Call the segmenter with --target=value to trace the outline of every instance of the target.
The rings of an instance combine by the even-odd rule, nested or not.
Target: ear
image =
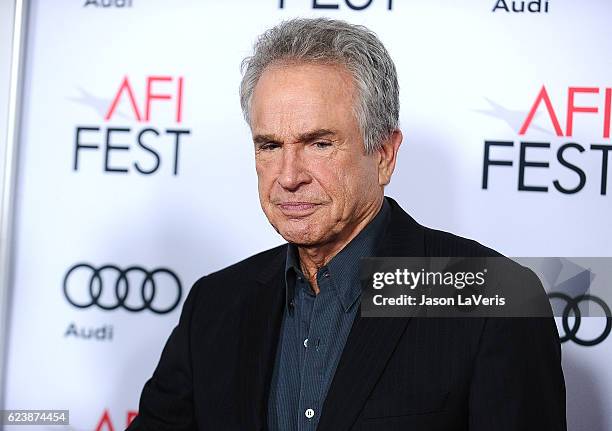
[[[398,151],[403,139],[402,133],[399,129],[395,129],[387,139],[382,144],[378,150],[379,160],[378,169],[379,185],[382,186],[389,184],[393,172],[396,164],[397,156]]]

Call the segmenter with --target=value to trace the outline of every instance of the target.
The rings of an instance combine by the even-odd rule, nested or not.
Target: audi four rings
[[[611,311],[608,305],[600,298],[594,295],[586,294],[579,295],[573,298],[566,294],[559,292],[552,292],[547,295],[551,299],[559,299],[565,301],[566,303],[561,316],[562,325],[565,335],[559,338],[562,343],[570,340],[582,346],[593,346],[600,343],[605,340],[612,330],[612,322]],[[603,310],[606,317],[606,324],[602,333],[597,337],[593,339],[587,340],[578,337],[577,334],[581,324],[582,317],[579,305],[583,301],[591,301],[599,305]],[[573,325],[570,324],[570,317],[574,317]],[[573,316],[569,313],[573,312]]]
[[[165,314],[174,310],[180,302],[182,295],[181,283],[177,275],[167,268],[158,268],[151,271],[139,266],[131,266],[124,270],[114,265],[108,264],[97,268],[87,263],[77,263],[69,269],[63,279],[63,292],[68,302],[78,308],[85,308],[96,306],[104,310],[112,310],[120,308],[133,312],[139,312],[147,309],[156,314]],[[89,297],[86,301],[77,302],[68,287],[70,280],[78,269],[83,269],[89,271],[89,279],[86,293]],[[138,304],[128,304],[126,300],[131,289],[128,274],[140,274],[144,276],[138,288],[140,292],[140,300]],[[172,289],[171,302],[161,305],[154,305],[154,300],[159,289]],[[114,286],[104,286],[102,274],[105,270],[111,272],[115,275]],[[107,288],[114,290],[114,300],[109,303],[102,303],[100,299]],[[159,284],[159,279],[162,274],[169,276],[173,281],[169,283]],[[105,298],[110,297],[107,293]]]

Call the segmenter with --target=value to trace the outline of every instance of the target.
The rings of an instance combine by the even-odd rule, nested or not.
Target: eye
[[[260,145],[259,145],[258,149],[261,150],[266,151],[270,151],[279,147],[279,144],[271,142],[267,142],[269,143],[264,143]]]
[[[313,144],[313,145],[319,149],[324,149],[329,147],[332,146],[332,143],[323,141],[318,141]]]

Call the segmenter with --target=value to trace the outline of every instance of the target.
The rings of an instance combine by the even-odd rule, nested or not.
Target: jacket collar
[[[348,430],[357,417],[396,346],[411,318],[363,318],[359,313],[355,319],[325,401],[317,430],[326,431]],[[386,197],[390,205],[390,220],[375,257],[423,256],[425,252],[424,235],[423,227],[405,212],[393,198]]]

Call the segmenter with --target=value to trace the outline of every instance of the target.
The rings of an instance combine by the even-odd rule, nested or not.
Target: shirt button
[[[304,347],[307,348],[308,346],[308,338],[306,338],[303,343]]]
[[[314,415],[315,414],[314,410],[310,408],[305,411],[305,416],[309,419],[311,419]]]
[[[324,277],[327,278],[330,276],[329,272],[327,271],[326,270],[323,274]]]

